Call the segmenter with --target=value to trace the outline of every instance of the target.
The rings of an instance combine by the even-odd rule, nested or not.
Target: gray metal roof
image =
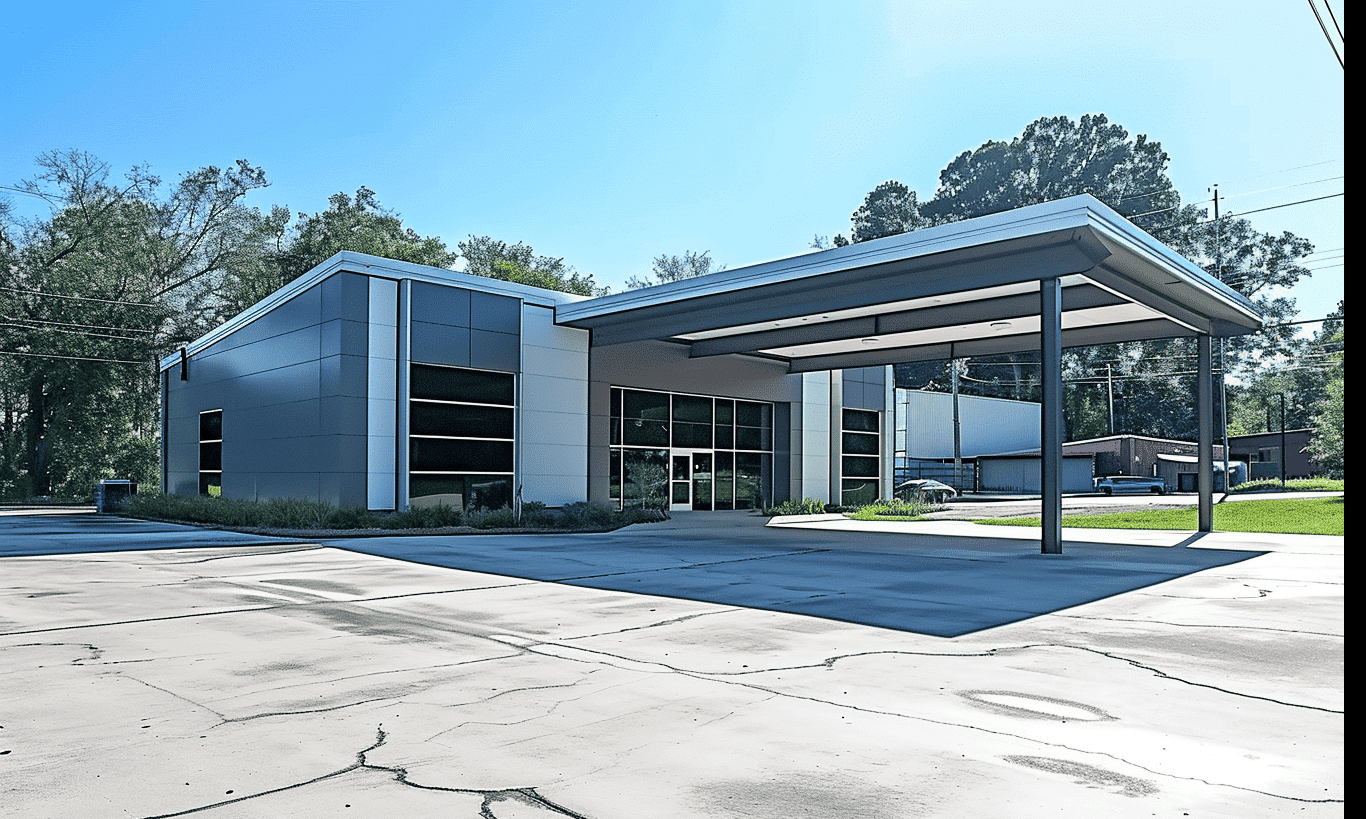
[[[689,344],[692,357],[747,353],[786,360],[793,372],[1028,351],[1039,349],[1039,280],[1060,276],[1063,288],[1063,345],[1073,346],[1196,335],[1233,336],[1260,330],[1262,321],[1253,304],[1089,195],[1083,195],[858,244],[796,256],[695,278],[556,306],[556,323],[592,330],[594,347],[651,339]]]

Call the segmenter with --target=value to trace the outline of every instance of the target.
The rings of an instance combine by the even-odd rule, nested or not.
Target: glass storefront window
[[[612,413],[610,497],[625,506],[652,504],[689,506],[695,510],[760,508],[771,503],[774,405],[760,402],[613,387],[610,394]],[[619,417],[621,434],[615,435]],[[620,479],[620,493],[614,489]]]
[[[621,452],[623,475],[622,488],[622,500],[625,507],[645,507],[662,508],[665,504],[669,478],[669,450],[654,450],[623,448]]]

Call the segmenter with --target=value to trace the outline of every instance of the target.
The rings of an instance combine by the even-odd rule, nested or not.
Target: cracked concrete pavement
[[[93,516],[0,516],[0,814],[29,817],[89,816],[653,817],[1188,816],[1192,817],[1341,816],[1344,811],[1344,538],[1071,531],[1063,560],[1040,557],[1026,530],[970,539],[971,523],[859,527],[832,521],[769,528],[716,516],[593,536],[389,538],[306,543]],[[842,599],[825,611],[802,600]]]

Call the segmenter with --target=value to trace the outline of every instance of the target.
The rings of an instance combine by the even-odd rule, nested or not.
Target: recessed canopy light
[[[875,345],[880,343],[880,339],[876,338],[863,338],[861,341],[862,344],[867,345]]]
[[[1001,321],[997,322],[990,323],[990,329],[993,331],[1000,331],[1008,328],[1012,326],[1011,322],[1005,321]]]

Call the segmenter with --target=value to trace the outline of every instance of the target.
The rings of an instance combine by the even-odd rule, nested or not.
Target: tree
[[[724,270],[726,265],[715,267],[708,250],[698,253],[686,250],[681,256],[661,254],[653,259],[651,273],[643,277],[631,277],[626,282],[628,289],[635,289],[697,277]]]
[[[374,192],[362,185],[353,198],[342,192],[329,196],[329,209],[311,216],[300,213],[292,235],[279,257],[281,284],[288,283],[340,251],[351,251],[435,267],[449,268],[458,260],[459,254],[451,252],[439,237],[423,237],[410,228],[404,227],[398,214],[381,206]]]
[[[487,236],[471,236],[465,241],[459,242],[460,254],[467,262],[463,272],[586,296],[606,295],[608,288],[598,286],[591,274],[579,274],[561,258],[537,255],[531,247],[520,242],[512,246]]]
[[[856,243],[912,231],[922,227],[924,220],[920,213],[916,192],[910,190],[902,183],[892,180],[879,185],[866,196],[863,205],[852,214],[853,227],[851,233],[852,241]],[[842,237],[837,236],[837,244]]]
[[[157,419],[156,358],[203,331],[198,322],[215,279],[226,273],[239,252],[247,219],[240,200],[250,191],[266,185],[263,172],[243,160],[228,168],[206,167],[186,175],[163,195],[160,180],[144,167],[134,167],[119,184],[110,179],[108,165],[83,151],[48,152],[35,160],[40,172],[17,187],[49,205],[47,217],[18,220],[5,208],[0,279],[0,347],[4,352],[0,376],[3,421],[0,425],[0,493],[88,495],[96,478],[116,476],[155,480]]]
[[[1344,329],[1338,329],[1329,339],[1339,350],[1332,354],[1333,362],[1323,399],[1319,402],[1314,420],[1314,430],[1309,446],[1305,451],[1314,460],[1321,464],[1330,475],[1341,477],[1345,469],[1345,362]]]
[[[1294,352],[1293,328],[1286,326],[1295,311],[1293,300],[1271,295],[1310,273],[1297,262],[1313,250],[1311,243],[1290,233],[1260,234],[1245,220],[1226,214],[1214,222],[1203,207],[1183,203],[1167,173],[1169,158],[1159,143],[1141,134],[1135,137],[1103,115],[1086,115],[1076,122],[1064,116],[1040,118],[1009,142],[989,141],[954,158],[941,172],[935,196],[921,203],[907,187],[891,180],[872,190],[852,217],[854,242],[1004,211],[1084,193],[1092,195],[1254,301],[1263,312],[1269,328],[1260,334],[1228,340],[1225,351],[1230,365],[1248,370]],[[1065,351],[1065,366],[1073,396],[1069,405],[1085,416],[1068,420],[1077,435],[1097,429],[1097,412],[1102,405],[1093,394],[1099,384],[1116,389],[1116,431],[1172,437],[1193,437],[1195,418],[1182,391],[1193,392],[1194,354],[1188,339]],[[973,359],[963,390],[1028,400],[1037,386],[1037,355],[1016,354]],[[897,368],[898,384],[927,383],[923,366]],[[942,388],[942,379],[933,378],[934,387]],[[825,244],[819,235],[813,245]]]

